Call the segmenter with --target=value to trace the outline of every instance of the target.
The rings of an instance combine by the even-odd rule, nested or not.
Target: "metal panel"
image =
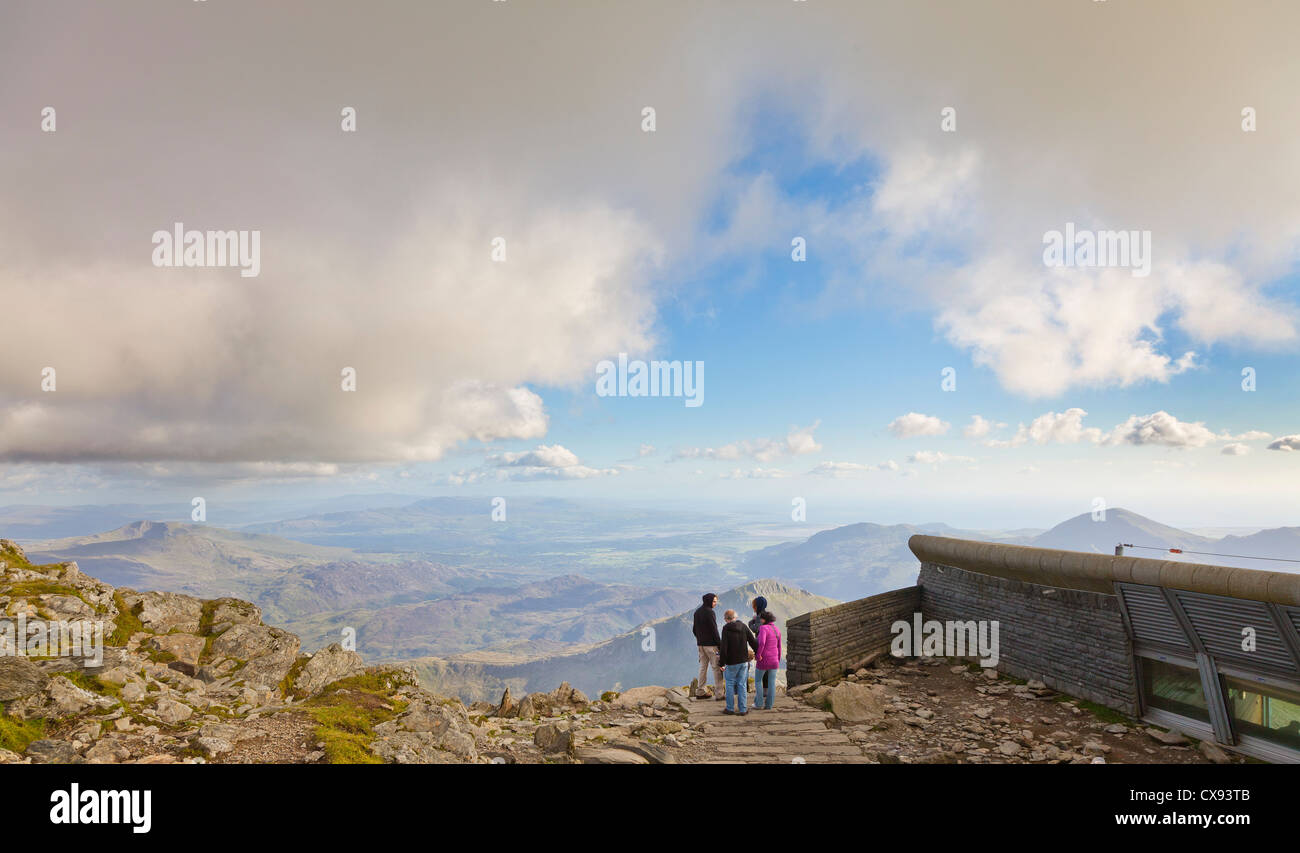
[[[1124,583],[1117,584],[1130,622],[1135,641],[1155,643],[1187,651],[1191,648],[1178,622],[1165,599],[1160,587]]]
[[[1290,619],[1286,609],[1280,605],[1269,603],[1267,607],[1273,622],[1297,667],[1300,671],[1300,634]]]
[[[1236,741],[1227,708],[1222,679],[1218,672],[1213,658],[1201,653],[1197,653],[1197,664],[1215,737],[1218,742],[1230,746]]]
[[[1215,657],[1241,664],[1293,673],[1297,671],[1297,664],[1278,629],[1266,604],[1257,601],[1183,591],[1172,591],[1206,652]],[[1242,648],[1244,628],[1254,629],[1255,651],[1247,651]]]

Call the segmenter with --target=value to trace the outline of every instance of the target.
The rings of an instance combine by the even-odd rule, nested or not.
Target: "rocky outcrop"
[[[354,651],[344,650],[340,644],[334,643],[311,655],[294,680],[294,688],[301,693],[312,694],[332,683],[364,670],[365,664],[361,656]]]
[[[367,667],[359,654],[334,644],[304,656],[297,636],[263,622],[259,607],[231,597],[205,601],[185,594],[118,589],[82,574],[74,564],[32,566],[18,546],[0,539],[0,620],[22,614],[33,624],[53,617],[100,623],[107,643],[102,660],[0,656],[0,702],[16,733],[0,745],[0,763],[388,762],[396,763],[673,763],[671,746],[692,739],[682,720],[686,693],[679,688],[634,688],[610,703],[594,702],[569,684],[515,699],[507,689],[498,704],[476,703],[473,709],[421,689],[414,670],[403,666]]]
[[[199,633],[202,616],[202,601],[191,596],[162,592],[146,592],[141,594],[129,589],[123,589],[118,591],[122,599],[149,632],[162,635],[173,630],[194,634]]]

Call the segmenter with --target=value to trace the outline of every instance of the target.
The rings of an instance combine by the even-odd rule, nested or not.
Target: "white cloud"
[[[637,454],[638,458],[643,458],[654,453],[656,449],[654,445],[644,443],[639,446]]]
[[[967,148],[951,154],[937,155],[918,149],[904,150],[890,162],[883,178],[872,198],[873,209],[877,216],[903,234],[910,234],[929,229],[952,218],[963,206],[977,176],[978,155],[975,150]]]
[[[1138,4],[1120,27],[1085,4],[956,3],[937,21],[929,4],[838,4],[830,15],[790,17],[801,4],[768,4],[747,13],[745,38],[736,40],[731,10],[667,1],[663,5],[599,4],[583,11],[583,27],[567,27],[543,4],[510,6],[511,27],[466,5],[451,15],[438,3],[385,18],[336,5],[306,21],[289,7],[238,11],[212,22],[198,62],[171,64],[166,132],[140,145],[140,129],[158,107],[144,71],[186,37],[191,21],[132,8],[66,21],[53,3],[14,19],[1,66],[8,80],[51,68],[88,85],[65,88],[59,111],[79,117],[77,157],[49,158],[22,109],[0,114],[7,156],[0,161],[0,272],[10,324],[0,379],[0,459],[346,463],[437,459],[461,441],[544,438],[547,420],[537,386],[580,384],[598,359],[652,343],[660,263],[693,265],[712,236],[694,233],[739,161],[760,146],[746,120],[760,96],[809,139],[808,160],[882,163],[881,175],[841,210],[786,198],[771,178],[740,199],[762,203],[751,219],[731,223],[737,247],[788,238],[787,222],[809,223],[820,256],[844,260],[828,274],[827,303],[874,304],[867,292],[933,311],[937,329],[1014,392],[1036,397],[1084,387],[1166,382],[1198,363],[1165,343],[1164,328],[1179,328],[1201,348],[1224,340],[1277,348],[1297,341],[1294,306],[1269,295],[1267,284],[1293,269],[1300,244],[1300,110],[1269,109],[1267,133],[1242,134],[1235,113],[1181,108],[1186,91],[1284,97],[1297,10],[1273,4],[1244,5],[1170,33],[1174,4]],[[218,272],[148,268],[148,235],[182,213],[193,227],[255,227],[265,230],[263,276],[253,282]],[[1038,237],[1082,212],[1085,227],[1150,229],[1154,239],[1151,277],[1134,280],[1126,270],[1045,269]],[[353,60],[349,84],[368,96],[356,135],[321,122],[340,106],[304,68],[327,67],[345,43]],[[58,357],[60,397],[31,402],[47,353]],[[644,92],[660,111],[660,131],[642,134],[628,92]],[[233,126],[265,145],[213,149],[211,128]],[[263,82],[232,100],[220,88],[252,67]],[[939,134],[937,104],[957,104],[959,134]],[[1077,86],[1082,67],[1091,93],[1062,108],[1059,93]],[[488,242],[506,235],[510,261],[488,263]],[[338,391],[339,368],[358,367],[357,394]],[[259,32],[238,54],[208,49]],[[83,49],[88,38],[119,48],[94,58]],[[423,181],[428,173],[469,175],[463,182]],[[1105,64],[1092,61],[1101,40],[1115,46]],[[486,61],[495,74],[463,75]],[[557,93],[582,92],[576,107]],[[927,253],[936,240],[956,251]]]
[[[735,460],[748,457],[760,462],[768,462],[782,457],[804,455],[820,451],[822,447],[812,436],[821,421],[817,421],[808,426],[792,428],[784,439],[761,439],[733,442],[718,448],[699,447],[677,449],[673,455],[673,459],[696,459]]]
[[[1220,452],[1223,455],[1238,456],[1249,454],[1250,450],[1249,446],[1239,443],[1231,443],[1224,446]]]
[[[968,438],[975,439],[981,438],[987,436],[992,430],[1003,428],[1007,424],[994,422],[983,418],[979,413],[972,416],[971,423],[966,426],[963,430],[963,435]]]
[[[896,462],[890,460],[882,463],[872,464],[828,461],[820,463],[808,472],[809,475],[837,478],[842,478],[856,476],[878,471],[887,471],[896,472],[900,468]]]
[[[1222,440],[1242,442],[1243,441],[1254,441],[1271,439],[1272,435],[1270,433],[1258,430],[1249,430],[1236,436],[1225,431],[1219,434],[1218,438]]]
[[[1017,447],[1032,442],[1039,445],[1053,443],[1070,444],[1085,441],[1096,443],[1101,441],[1103,436],[1100,429],[1083,427],[1082,422],[1087,412],[1080,408],[1074,407],[1062,412],[1048,412],[1034,419],[1027,428],[1022,422],[1013,438],[1006,440],[991,440],[985,443],[991,447]]]
[[[750,469],[734,469],[730,472],[719,475],[722,479],[729,479],[733,480],[744,479],[775,479],[784,478],[789,476],[786,472],[776,469],[757,467]]]
[[[447,482],[454,485],[464,485],[490,480],[504,481],[581,480],[618,475],[623,469],[619,467],[607,468],[595,468],[582,464],[576,453],[561,445],[540,445],[532,450],[487,455],[484,467],[456,472],[447,476]]]
[[[909,462],[920,464],[936,464],[948,462],[975,462],[973,458],[957,455],[952,455],[939,451],[918,451],[907,458]]]
[[[893,420],[888,426],[889,431],[897,438],[906,438],[942,435],[948,431],[950,424],[936,417],[914,412],[910,412]]]
[[[1216,435],[1200,422],[1183,422],[1165,411],[1158,411],[1144,416],[1132,416],[1116,427],[1106,438],[1107,444],[1154,445],[1179,448],[1201,447],[1216,441]]]
[[[486,458],[489,463],[499,466],[543,467],[571,467],[579,464],[579,459],[576,454],[561,445],[539,445],[534,451],[514,452],[491,455]]]
[[[984,443],[990,447],[1017,447],[1032,443],[1039,445],[1087,443],[1110,446],[1126,444],[1135,446],[1150,445],[1178,448],[1198,448],[1220,441],[1235,441],[1256,440],[1269,437],[1268,433],[1252,430],[1236,436],[1225,432],[1217,435],[1200,422],[1185,422],[1162,410],[1146,415],[1133,415],[1107,433],[1100,429],[1083,425],[1086,410],[1075,407],[1062,412],[1048,412],[1036,418],[1027,426],[1022,423],[1013,437],[1007,440],[989,440]]]
[[[1280,437],[1268,445],[1267,449],[1287,452],[1300,450],[1300,434],[1293,434]]]

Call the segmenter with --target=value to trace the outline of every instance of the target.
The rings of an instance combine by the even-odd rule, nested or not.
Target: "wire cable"
[[[1125,548],[1142,548],[1180,554],[1189,554],[1244,559],[1277,561],[1295,563],[1300,563],[1300,559],[1269,557],[1261,557],[1257,556],[1194,551],[1175,548],[1164,548],[1152,546],[1138,545],[1127,543],[1119,543]]]

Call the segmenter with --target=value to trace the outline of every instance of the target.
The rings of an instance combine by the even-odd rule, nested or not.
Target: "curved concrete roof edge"
[[[1121,556],[1107,555],[916,534],[909,538],[909,548],[920,561],[1048,586],[1112,593],[1115,581],[1156,585],[1177,589],[1300,607],[1300,574]]]

